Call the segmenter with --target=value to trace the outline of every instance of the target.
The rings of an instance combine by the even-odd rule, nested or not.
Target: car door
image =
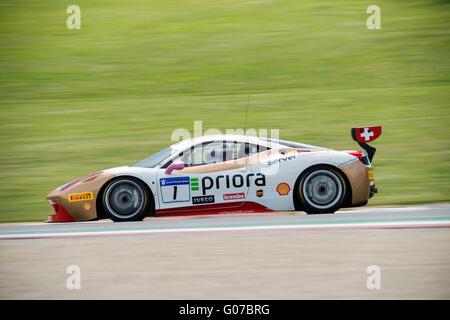
[[[161,209],[169,213],[180,212],[191,210],[200,213],[205,210],[228,208],[237,208],[245,203],[252,180],[251,168],[235,161],[243,150],[239,144],[232,141],[208,141],[189,148],[176,155],[170,162],[182,162],[186,165],[184,169],[166,174],[166,169],[170,163],[163,166],[158,172],[159,205]]]

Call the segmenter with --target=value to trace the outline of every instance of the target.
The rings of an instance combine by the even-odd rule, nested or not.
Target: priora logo
[[[215,180],[212,178],[207,176],[203,177],[201,182],[203,195],[205,195],[207,190],[212,189],[215,185],[216,189],[225,188],[229,189],[232,185],[235,188],[240,188],[244,186],[249,187],[252,182],[257,186],[265,186],[266,182],[265,175],[260,173],[256,174],[249,173],[245,177],[239,174],[231,176],[227,175],[221,175],[217,176]],[[254,180],[250,178],[255,177]]]

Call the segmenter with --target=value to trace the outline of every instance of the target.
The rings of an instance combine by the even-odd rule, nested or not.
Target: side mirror
[[[185,164],[182,162],[172,162],[165,171],[165,174],[169,175],[171,174],[173,170],[182,170],[184,168]]]

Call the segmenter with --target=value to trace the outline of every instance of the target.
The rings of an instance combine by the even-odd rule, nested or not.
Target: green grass
[[[370,3],[351,1],[286,0],[282,1],[193,0],[189,1],[110,1],[78,0],[82,15],[81,30],[67,30],[65,22],[68,16],[65,11],[72,1],[4,1],[0,3],[0,201],[0,222],[13,221],[44,220],[51,209],[45,199],[47,193],[62,184],[101,169],[134,163],[170,144],[170,135],[175,128],[188,128],[192,133],[194,120],[202,120],[204,129],[243,128],[248,94],[250,101],[247,127],[255,128],[280,129],[280,138],[340,149],[357,149],[349,134],[350,127],[371,124],[383,124],[383,134],[373,145],[378,149],[374,160],[375,177],[380,193],[370,201],[370,205],[420,203],[450,200],[449,173],[450,77],[450,4],[444,1],[380,1],[382,30],[366,29],[366,8]]]

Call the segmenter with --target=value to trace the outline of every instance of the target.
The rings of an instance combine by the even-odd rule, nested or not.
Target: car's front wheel
[[[149,209],[150,199],[148,192],[143,183],[136,179],[126,177],[115,179],[108,183],[108,184],[104,190],[103,197],[103,207],[108,217],[115,222],[130,221],[137,221],[141,220],[145,217],[148,210]]]
[[[303,210],[310,214],[321,213],[333,213],[341,208],[343,202],[346,196],[346,183],[341,173],[337,170],[329,166],[321,165],[306,170],[299,179],[296,189],[296,194]]]

